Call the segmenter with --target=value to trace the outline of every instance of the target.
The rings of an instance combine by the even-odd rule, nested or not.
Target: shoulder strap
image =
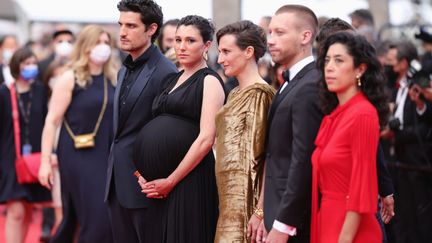
[[[100,126],[100,124],[104,115],[108,101],[108,82],[106,78],[104,78],[104,98],[102,107],[97,121],[94,129],[92,133],[94,137],[95,136],[96,136]],[[66,120],[64,117],[63,122],[68,133],[73,140],[76,136],[73,132]]]
[[[20,146],[20,135],[19,116],[19,112],[17,107],[16,94],[16,90],[14,84],[10,84],[9,87],[11,99],[12,111],[12,115],[14,131],[14,137],[15,145],[16,157],[19,158],[21,157]]]

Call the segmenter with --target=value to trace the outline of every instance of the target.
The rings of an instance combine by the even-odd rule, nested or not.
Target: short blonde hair
[[[97,45],[99,39],[102,34],[106,33],[110,39],[109,45],[113,48],[113,42],[110,33],[104,30],[101,26],[97,25],[86,25],[80,33],[74,46],[70,59],[68,66],[74,71],[76,79],[76,83],[81,87],[85,87],[89,85],[92,80],[89,66],[90,60],[90,53],[92,49]],[[106,78],[114,85],[116,84],[117,70],[114,63],[112,53],[109,59],[104,65],[103,68],[103,73]]]

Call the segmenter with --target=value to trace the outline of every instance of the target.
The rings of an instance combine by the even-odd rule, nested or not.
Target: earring
[[[357,83],[358,87],[361,87],[362,84],[361,83],[360,75],[358,75],[356,76],[357,80]]]
[[[206,61],[208,61],[208,56],[207,52],[203,52],[203,59]]]

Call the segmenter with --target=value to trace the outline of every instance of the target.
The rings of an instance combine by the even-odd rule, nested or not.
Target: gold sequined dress
[[[271,101],[275,91],[272,87],[266,84],[256,83],[242,90],[237,87],[231,91],[226,104],[218,113],[216,119],[217,132],[216,145],[216,178],[219,196],[219,216],[217,225],[215,243],[247,242],[247,224],[259,197],[264,158],[264,151],[265,133],[267,125],[267,116]]]

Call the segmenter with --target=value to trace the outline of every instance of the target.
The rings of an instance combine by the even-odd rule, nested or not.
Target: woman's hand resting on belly
[[[158,179],[148,182],[140,175],[137,176],[138,180],[138,183],[142,189],[141,192],[145,194],[149,198],[155,198],[157,199],[166,198],[169,193],[174,187],[175,186],[173,182],[173,181],[168,178]]]

